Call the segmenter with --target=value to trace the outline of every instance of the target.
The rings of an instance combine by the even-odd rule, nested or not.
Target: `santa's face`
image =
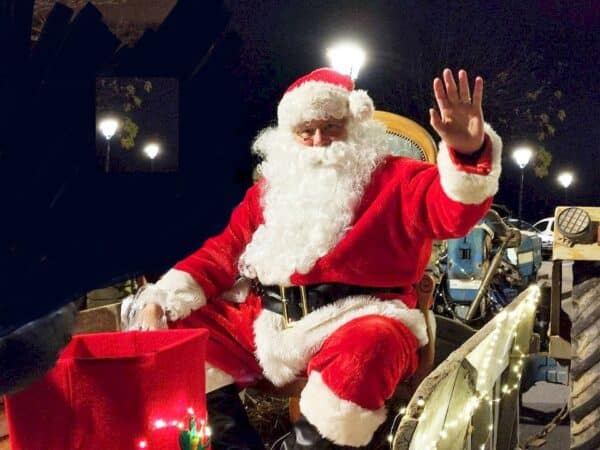
[[[328,118],[323,120],[313,120],[306,122],[300,124],[293,129],[296,142],[309,147],[315,146],[320,147],[328,146],[332,143],[338,141],[343,141],[348,137],[347,124],[347,119]]]
[[[364,188],[378,164],[388,152],[384,125],[374,121],[362,123],[328,120],[306,122],[313,126],[297,131],[306,133],[307,143],[298,141],[299,136],[293,130],[277,127],[264,130],[256,140],[254,150],[265,159],[259,169],[264,181],[261,201],[264,223],[258,227],[240,259],[240,272],[250,278],[258,278],[261,283],[288,285],[293,272],[305,274],[311,270],[317,260],[327,254],[340,240],[351,226],[355,210],[361,200]]]

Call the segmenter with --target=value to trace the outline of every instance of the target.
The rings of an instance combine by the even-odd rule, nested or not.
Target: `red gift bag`
[[[149,450],[177,450],[180,428],[187,428],[190,413],[194,413],[199,423],[206,418],[204,366],[206,341],[209,333],[205,330],[189,329],[141,332],[101,333],[75,336],[62,353],[55,367],[43,378],[25,390],[6,397],[6,404],[11,450],[132,450],[142,448]]]

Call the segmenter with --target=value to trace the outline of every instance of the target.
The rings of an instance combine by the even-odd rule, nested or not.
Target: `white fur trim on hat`
[[[369,410],[349,401],[338,398],[324,382],[319,372],[312,371],[306,385],[301,394],[300,401],[300,411],[310,423],[314,425],[322,436],[336,444],[356,447],[369,445],[375,431],[386,420],[386,411],[385,407],[375,410]]]
[[[308,122],[312,120],[321,120],[329,118],[341,119],[347,117],[349,112],[349,106],[348,102],[349,92],[344,88],[328,83],[317,81],[308,81],[284,95],[278,106],[278,126],[290,129],[304,122]]]
[[[445,142],[440,142],[437,163],[440,174],[440,181],[443,189],[447,196],[453,200],[465,204],[480,204],[498,191],[499,179],[501,171],[502,140],[492,128],[489,124],[485,124],[485,132],[490,138],[492,145],[492,165],[491,172],[487,175],[482,175],[466,172],[461,170],[453,163],[449,154],[448,148]]]
[[[324,341],[340,327],[356,318],[373,314],[393,318],[405,324],[416,338],[420,347],[428,343],[427,328],[423,314],[417,309],[410,309],[400,300],[380,300],[371,296],[364,295],[344,298],[314,311],[294,324],[292,328],[284,328],[282,315],[264,309],[254,323],[256,354],[265,376],[276,386],[281,386],[291,381],[306,368],[310,358],[319,351]]]

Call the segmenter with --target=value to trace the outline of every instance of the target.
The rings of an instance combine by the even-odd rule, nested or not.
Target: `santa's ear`
[[[354,90],[349,95],[349,107],[351,115],[358,121],[363,121],[371,119],[373,114],[374,109],[374,105],[372,100],[369,96],[365,90]]]

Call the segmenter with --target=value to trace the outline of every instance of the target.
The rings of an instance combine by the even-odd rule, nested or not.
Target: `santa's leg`
[[[262,378],[262,372],[253,354],[252,334],[252,323],[257,313],[259,305],[253,299],[243,306],[220,300],[215,300],[208,305],[194,312],[185,319],[170,323],[170,328],[207,328],[210,332],[207,349],[206,382],[208,420],[212,430],[211,445],[212,450],[263,450],[264,446],[258,433],[251,425],[239,395],[239,389],[254,384]]]
[[[398,383],[413,373],[418,365],[417,340],[407,327],[397,320],[388,317],[372,315],[355,319],[336,330],[324,343],[321,349],[311,360],[308,367],[308,382],[301,395],[300,404],[301,412],[308,422],[313,425],[324,438],[336,444],[357,447],[367,445],[371,440],[375,431],[386,419],[385,401],[392,396]]]

